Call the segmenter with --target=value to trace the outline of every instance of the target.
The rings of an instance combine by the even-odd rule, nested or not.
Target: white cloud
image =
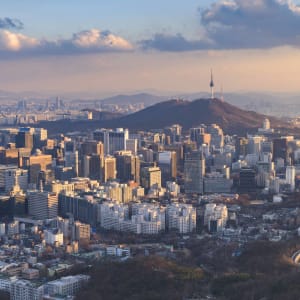
[[[90,30],[82,31],[73,35],[73,41],[72,39],[73,44],[77,46],[77,47],[88,48],[107,48],[125,50],[129,50],[133,48],[133,47],[128,41],[121,37],[115,35],[107,31],[101,32],[100,30],[96,29],[92,29]]]
[[[38,39],[18,33],[13,32],[5,29],[0,29],[0,57],[21,56],[30,56],[34,55],[38,56],[45,55],[73,54],[106,52],[123,51],[128,51],[134,48],[130,42],[123,38],[108,31],[101,31],[97,29],[86,30],[76,33],[69,39],[60,39],[56,40]]]
[[[0,51],[15,51],[13,52],[19,51],[23,49],[28,49],[38,47],[40,44],[38,40],[34,38],[29,37],[25,35],[18,33],[11,32],[7,30],[0,30]]]

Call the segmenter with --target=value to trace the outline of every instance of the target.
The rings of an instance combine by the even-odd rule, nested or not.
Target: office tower
[[[176,142],[180,142],[181,135],[182,131],[182,126],[178,124],[174,124],[174,125],[167,127],[164,128],[164,133],[168,136],[170,137],[170,144],[172,144]]]
[[[59,199],[59,211],[60,215],[64,217],[68,217],[70,213],[74,216],[74,220],[78,220],[82,222],[87,223],[93,226],[96,226],[99,220],[98,215],[98,203],[91,198],[83,197],[76,195],[69,195],[61,193],[58,195]]]
[[[77,176],[79,175],[79,165],[78,152],[77,150],[75,151],[65,151],[64,159],[65,161],[65,167],[72,167],[74,172],[74,175]]]
[[[92,154],[91,156],[90,154],[89,165],[89,177],[92,179],[97,180],[101,180],[102,174],[103,163],[104,159],[102,155],[96,154]]]
[[[146,189],[156,188],[160,188],[161,186],[161,171],[159,167],[146,167],[141,169],[141,185]]]
[[[110,130],[106,129],[96,130],[93,135],[95,140],[100,141],[104,144],[104,152],[107,156],[108,154],[113,155],[115,151],[126,150],[126,141],[127,141],[129,137],[129,133],[128,129],[118,128],[115,130]]]
[[[239,179],[239,190],[242,192],[254,192],[256,188],[256,174],[255,170],[251,169],[246,169],[246,168],[240,170]]]
[[[254,154],[258,155],[260,153],[261,149],[261,143],[263,142],[264,138],[265,137],[257,136],[250,136],[248,139],[248,144],[247,153],[250,154]]]
[[[53,218],[57,217],[58,213],[58,197],[56,193],[40,191],[32,191],[28,193],[28,211],[29,215],[36,219],[40,219],[40,220]]]
[[[19,154],[18,149],[14,148],[11,148],[7,149],[4,148],[0,149],[0,164],[6,165],[11,164],[19,165],[18,164],[19,160],[18,158]]]
[[[199,126],[201,127],[191,128],[190,131],[190,140],[197,143],[197,147],[199,148],[202,144],[205,144],[209,146],[210,148],[211,140],[211,136],[209,133],[205,133],[205,127],[203,126]]]
[[[28,148],[32,149],[33,147],[33,135],[34,129],[32,128],[20,128],[18,133],[16,136],[16,148]]]
[[[272,141],[264,141],[262,142],[261,143],[261,152],[266,153],[273,153],[273,145]]]
[[[158,152],[158,166],[161,170],[162,180],[162,185],[165,186],[167,181],[174,181],[176,178],[177,173],[176,160],[176,152],[172,151],[161,151],[163,152]]]
[[[136,155],[138,150],[138,140],[136,139],[127,139],[126,142],[126,149],[127,151],[131,151],[132,153],[132,154]]]
[[[140,160],[138,156],[134,155],[132,155],[130,151],[117,151],[119,152],[115,152],[116,163],[117,177],[121,182],[136,181],[139,185],[140,181]]]
[[[193,193],[198,194],[202,194],[203,192],[203,177],[205,173],[205,160],[201,152],[199,151],[195,151],[188,153],[185,155],[184,168],[184,181],[185,193],[191,194]]]
[[[80,151],[80,155],[82,156],[86,155],[97,154],[103,156],[104,156],[104,147],[102,142],[91,140],[87,141],[85,141],[81,144]]]
[[[243,137],[237,137],[235,143],[235,155],[236,159],[239,159],[240,155],[241,156],[245,157],[247,155],[248,151],[248,139]]]
[[[82,161],[81,168],[82,170],[81,175],[84,177],[89,177],[90,173],[90,161],[91,157],[88,155],[83,155],[81,163]]]
[[[20,168],[16,168],[14,169],[9,169],[5,170],[5,190],[6,192],[11,191],[12,188],[17,185],[18,186],[19,186],[21,190],[25,191],[27,190],[28,182],[28,170],[18,169]]]
[[[138,155],[142,157],[140,158],[145,162],[147,162],[152,163],[154,160],[154,153],[152,149],[142,148],[141,147],[138,151]]]
[[[116,158],[111,156],[106,156],[104,159],[103,163],[102,180],[104,182],[108,182],[106,181],[110,180],[116,179]]]
[[[273,161],[275,161],[280,158],[282,158],[284,161],[285,162],[287,161],[288,153],[288,143],[287,138],[283,138],[277,138],[273,140]]]
[[[40,150],[37,150],[35,154],[28,157],[23,157],[23,167],[29,171],[29,183],[38,184],[38,177],[41,171],[47,172],[52,170],[52,156],[50,155],[42,154]]]
[[[45,146],[47,141],[48,134],[46,129],[40,128],[35,128],[33,134],[33,145],[35,149],[37,148],[41,148]]]
[[[75,174],[74,169],[72,167],[56,166],[55,169],[55,179],[65,181],[69,180],[77,176],[77,174]]]
[[[224,137],[222,128],[215,124],[211,124],[213,125],[208,126],[206,130],[206,132],[210,134],[211,136],[211,147],[214,147],[215,149],[219,149],[223,147],[224,145]]]
[[[28,212],[28,207],[26,198],[26,194],[21,190],[19,185],[16,185],[11,189],[10,194],[10,211],[12,216],[26,216]]]
[[[291,192],[292,191],[296,190],[295,189],[295,184],[296,170],[295,166],[287,166],[286,169],[286,183],[290,185]]]
[[[89,241],[90,239],[90,225],[88,224],[82,223],[78,221],[75,221],[74,226],[74,235],[72,238],[72,240],[75,240],[80,242]]]
[[[18,168],[14,165],[0,165],[0,191],[5,191],[6,181],[6,172],[11,171],[13,171],[17,169]]]

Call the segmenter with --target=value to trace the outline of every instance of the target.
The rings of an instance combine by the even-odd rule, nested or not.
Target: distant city
[[[96,261],[124,261],[153,254],[178,261],[189,242],[205,239],[207,244],[212,243],[215,251],[232,244],[231,257],[239,257],[250,242],[257,241],[269,241],[275,243],[292,240],[300,235],[300,211],[298,205],[298,197],[300,189],[300,131],[283,135],[277,127],[273,128],[269,117],[263,117],[261,126],[244,135],[224,132],[220,124],[203,124],[201,120],[192,128],[183,128],[180,116],[177,124],[150,130],[130,130],[126,128],[109,128],[85,129],[84,125],[95,119],[101,120],[99,112],[117,113],[117,118],[142,110],[145,106],[143,102],[130,105],[103,105],[97,101],[89,109],[84,102],[69,102],[58,99],[44,103],[21,101],[2,109],[0,136],[0,240],[0,291],[14,299],[71,299],[88,284],[91,276],[86,274],[90,265]],[[58,121],[83,121],[83,128],[75,134],[52,132],[49,136],[46,128],[39,127],[39,121],[57,122]],[[224,110],[224,99],[215,99],[213,75],[211,75],[209,98],[199,100]],[[296,251],[292,257],[293,263],[297,266],[300,255]],[[213,297],[209,291],[206,297]]]
[[[152,0],[24,1],[1,1],[0,34],[0,300],[300,300],[300,94],[300,0]]]

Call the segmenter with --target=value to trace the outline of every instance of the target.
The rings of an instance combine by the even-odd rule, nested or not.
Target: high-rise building
[[[78,152],[77,150],[75,151],[65,151],[64,160],[65,158],[65,167],[72,167],[74,171],[75,176],[78,176],[79,174],[79,163]]]
[[[50,192],[36,191],[32,191],[28,193],[28,212],[33,218],[42,220],[44,219],[48,219],[57,217],[58,213],[58,197],[56,193]]]
[[[295,166],[287,166],[286,169],[286,181],[288,185],[289,183],[291,191],[294,191],[295,189],[295,184],[296,170]]]
[[[256,174],[255,170],[251,169],[244,168],[240,170],[239,179],[239,190],[242,192],[251,192],[255,191],[256,187]]]
[[[42,171],[46,172],[52,170],[52,156],[50,155],[42,154],[40,150],[37,150],[35,154],[28,157],[23,157],[23,167],[29,170],[29,183],[39,184],[38,179],[39,173]]]
[[[131,139],[127,139],[126,142],[126,149],[127,151],[131,151],[132,153],[132,154],[136,155],[137,154],[138,146],[138,139],[134,139],[130,138]]]
[[[117,177],[121,182],[136,181],[139,185],[140,181],[140,160],[138,156],[134,155],[132,155],[130,151],[119,151],[115,153],[116,163]]]
[[[109,180],[116,179],[116,158],[111,156],[106,156],[104,159],[103,163],[102,180],[103,182],[107,182]]]
[[[141,185],[146,189],[150,189],[153,187],[161,188],[161,171],[159,167],[146,167],[141,169]]]
[[[18,133],[16,136],[16,148],[28,148],[32,149],[33,147],[33,133],[34,129],[32,128],[20,128]]]
[[[199,151],[192,151],[194,152],[187,153],[185,157],[184,166],[184,181],[185,193],[191,194],[195,193],[196,194],[202,194],[203,192],[203,177],[205,173],[205,160],[201,152]]]
[[[90,141],[84,141],[81,145],[80,151],[80,155],[84,156],[85,155],[97,154],[101,156],[104,156],[104,147],[102,142],[97,141],[93,140],[88,140]]]
[[[205,133],[206,126],[201,126],[200,127],[192,128],[190,130],[190,140],[197,143],[198,148],[199,147],[203,144],[210,146],[211,140],[211,136],[209,133]]]
[[[166,127],[164,129],[164,133],[168,136],[170,137],[170,143],[172,144],[176,142],[180,142],[180,139],[182,131],[182,126],[178,124],[173,124],[172,126]]]
[[[224,137],[222,128],[216,124],[211,124],[211,125],[207,127],[206,132],[210,134],[211,136],[211,146],[217,149],[219,149],[223,147],[224,145]]]
[[[129,137],[129,133],[128,129],[118,128],[115,130],[110,130],[106,129],[96,130],[93,135],[95,140],[100,141],[104,144],[104,151],[106,155],[111,154],[109,155],[113,155],[115,151],[126,150],[126,141],[127,141]]]
[[[172,151],[160,151],[162,152],[158,152],[158,166],[161,170],[162,180],[162,185],[165,186],[167,181],[171,181],[175,180],[177,174],[177,170],[176,161],[177,163],[176,156],[176,152]]]
[[[5,172],[5,191],[7,192],[11,190],[15,185],[18,185],[21,189],[21,190],[25,191],[27,190],[28,182],[28,170],[25,170],[17,168],[15,169],[7,169]]]
[[[248,139],[243,137],[237,137],[235,143],[235,156],[238,160],[240,156],[246,157],[245,156],[247,155],[248,151]]]
[[[102,155],[98,154],[92,154],[91,156],[90,154],[89,165],[89,178],[96,180],[101,180],[102,174],[103,165],[104,159]]]
[[[288,143],[287,138],[283,138],[277,138],[273,140],[273,159],[274,163],[277,159],[282,158],[285,162],[287,161],[288,153]]]

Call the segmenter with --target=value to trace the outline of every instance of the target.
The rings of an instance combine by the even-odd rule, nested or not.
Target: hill
[[[246,131],[259,128],[262,124],[266,116],[252,111],[246,111],[218,99],[199,99],[194,101],[176,100],[172,100],[156,104],[143,110],[127,116],[113,120],[118,122],[118,126],[125,127],[132,129],[145,129],[162,128],[169,125],[177,123],[181,125],[186,129],[202,124],[210,124],[215,123],[219,125],[228,133],[234,133],[238,130]],[[276,126],[281,124],[281,122],[275,118],[269,117],[272,124]]]
[[[84,130],[93,130],[97,128],[110,128],[123,127],[132,130],[146,130],[162,128],[174,124],[180,124],[186,129],[203,124],[217,124],[222,127],[225,133],[230,134],[244,134],[248,132],[256,132],[257,128],[261,127],[264,119],[268,117],[271,123],[272,127],[285,130],[292,130],[292,133],[299,131],[291,127],[288,123],[284,122],[279,119],[254,112],[243,110],[226,102],[216,99],[199,99],[194,101],[180,100],[171,100],[159,103],[132,114],[108,120],[98,121],[74,121],[42,122],[38,125],[48,129],[51,132],[57,132],[58,129],[61,132]]]

